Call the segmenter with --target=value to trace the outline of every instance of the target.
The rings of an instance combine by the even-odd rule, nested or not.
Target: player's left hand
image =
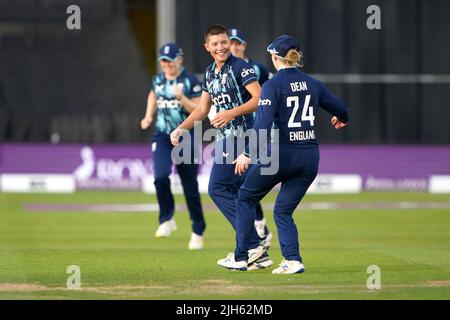
[[[346,126],[348,124],[340,121],[339,121],[337,117],[335,116],[333,116],[331,120],[331,124],[336,128],[334,129],[339,129]]]
[[[240,176],[242,176],[248,168],[250,163],[250,161],[251,159],[243,154],[242,154],[238,156],[238,158],[233,161],[233,164],[235,164],[235,174],[237,174]]]
[[[216,128],[223,128],[230,122],[235,118],[234,110],[232,109],[230,110],[225,110],[218,113],[216,115],[212,121],[211,120],[211,125],[215,127]]]

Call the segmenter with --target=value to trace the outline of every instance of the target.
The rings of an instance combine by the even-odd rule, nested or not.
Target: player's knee
[[[199,192],[198,185],[192,184],[194,185],[183,185],[183,191],[185,195],[189,198],[200,197]]]
[[[190,193],[194,193],[198,192],[199,187],[198,182],[196,178],[188,180],[186,179],[182,179],[182,181],[181,181],[183,189],[186,194]]]
[[[236,201],[241,202],[241,201],[246,202],[256,203],[256,201],[254,195],[250,192],[244,189],[240,189],[237,195]]]
[[[275,219],[287,216],[292,216],[293,212],[291,209],[284,206],[275,206],[274,211],[274,219]]]
[[[208,186],[208,193],[214,202],[219,202],[223,201],[223,198],[227,198],[230,197],[230,192],[227,188],[227,187],[221,184],[217,183],[210,183]]]

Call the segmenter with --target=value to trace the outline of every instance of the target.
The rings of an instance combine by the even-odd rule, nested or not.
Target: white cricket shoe
[[[266,221],[264,217],[262,220],[255,220],[254,223],[255,227],[259,237],[262,238],[266,237],[265,236],[265,227]]]
[[[203,249],[204,237],[204,236],[197,235],[197,234],[192,232],[191,234],[191,238],[188,245],[189,250],[199,250]]]
[[[155,234],[156,238],[167,237],[169,237],[173,231],[175,231],[177,228],[174,218],[173,218],[169,220],[164,222],[165,223],[160,224]]]
[[[288,274],[303,273],[305,270],[304,266],[301,262],[294,260],[283,260],[280,264],[278,268],[275,269],[271,272],[274,274]]]
[[[248,257],[249,257],[248,261],[244,261],[245,263],[245,270],[247,269],[247,265],[249,265],[253,263],[264,255],[267,251],[265,247],[261,245],[259,245],[259,246],[253,249],[248,250]],[[228,253],[228,254],[225,259],[220,259],[217,261],[217,265],[229,268],[232,268],[224,265],[228,265],[231,260],[231,263],[240,263],[243,261],[236,262],[235,260],[234,253]]]
[[[247,269],[247,262],[245,261],[240,261],[236,262],[235,259],[234,253],[229,253],[226,258],[217,260],[217,264],[220,266],[228,269],[235,270],[246,271]]]
[[[247,270],[250,271],[255,270],[259,270],[271,267],[273,265],[273,261],[271,260],[269,256],[264,256],[266,257],[262,257],[257,260],[252,264],[248,266]]]
[[[257,260],[262,256],[264,255],[264,254],[268,249],[266,246],[260,245],[256,248],[248,250],[248,255],[249,259],[248,260],[248,264],[251,264]]]

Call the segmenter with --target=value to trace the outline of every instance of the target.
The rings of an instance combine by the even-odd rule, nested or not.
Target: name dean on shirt
[[[292,92],[306,91],[308,90],[306,81],[302,81],[300,82],[296,82],[290,83],[291,88]]]

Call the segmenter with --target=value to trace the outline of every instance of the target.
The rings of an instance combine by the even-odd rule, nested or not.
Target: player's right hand
[[[214,118],[211,122],[211,125],[216,128],[223,128],[230,122],[235,118],[235,109],[231,109],[229,110],[225,110],[220,112],[216,114]]]
[[[144,117],[141,121],[141,128],[144,130],[150,127],[151,123],[152,123],[152,119],[150,118],[148,118]]]
[[[175,146],[179,144],[180,142],[179,140],[182,135],[183,131],[182,129],[178,128],[177,128],[170,134],[171,144]]]
[[[244,155],[245,154],[240,154],[233,162],[234,165],[235,163],[235,174],[241,176],[242,176],[249,167],[250,162],[250,158]]]

